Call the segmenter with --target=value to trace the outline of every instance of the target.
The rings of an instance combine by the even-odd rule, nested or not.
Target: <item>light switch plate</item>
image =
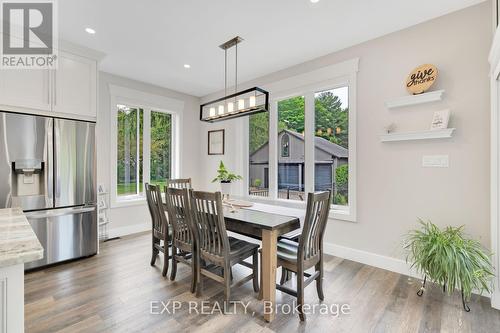
[[[425,167],[449,168],[449,156],[447,155],[424,155],[422,158],[422,166]]]

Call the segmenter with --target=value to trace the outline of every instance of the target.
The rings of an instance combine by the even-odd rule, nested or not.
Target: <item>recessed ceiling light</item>
[[[320,1],[318,0],[310,0],[311,3],[317,3]]]
[[[188,64],[184,64],[184,68],[188,69],[192,67]]]
[[[94,29],[90,28],[86,28],[85,31],[90,34],[95,34],[96,32]]]

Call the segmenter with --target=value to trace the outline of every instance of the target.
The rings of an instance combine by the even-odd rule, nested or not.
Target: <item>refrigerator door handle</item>
[[[93,206],[91,207],[81,207],[65,209],[56,209],[52,210],[40,211],[26,212],[25,214],[26,218],[31,219],[42,219],[60,216],[67,215],[71,215],[78,214],[95,211],[97,207]]]
[[[46,185],[47,193],[46,191],[47,203],[48,208],[54,206],[54,157],[53,132],[53,128],[54,124],[53,119],[48,119],[47,122],[46,143],[47,145],[47,155],[46,166],[47,170],[46,177]]]

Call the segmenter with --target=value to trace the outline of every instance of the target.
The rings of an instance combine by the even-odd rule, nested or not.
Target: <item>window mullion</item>
[[[314,192],[314,188],[315,158],[315,141],[314,137],[315,115],[315,101],[314,92],[308,92],[304,94],[305,100],[305,131],[304,135],[305,141],[305,186],[305,193]]]
[[[151,109],[144,109],[143,122],[143,183],[150,183],[150,172],[151,150]]]
[[[279,149],[278,144],[278,120],[277,101],[270,102],[269,127],[269,197],[272,199],[277,199],[278,195],[278,153]]]

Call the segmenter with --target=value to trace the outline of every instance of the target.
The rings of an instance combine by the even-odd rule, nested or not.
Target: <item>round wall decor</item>
[[[424,93],[433,85],[436,80],[438,75],[438,71],[435,65],[429,64],[424,64],[414,69],[408,76],[406,82],[406,87],[409,92],[414,95]]]

